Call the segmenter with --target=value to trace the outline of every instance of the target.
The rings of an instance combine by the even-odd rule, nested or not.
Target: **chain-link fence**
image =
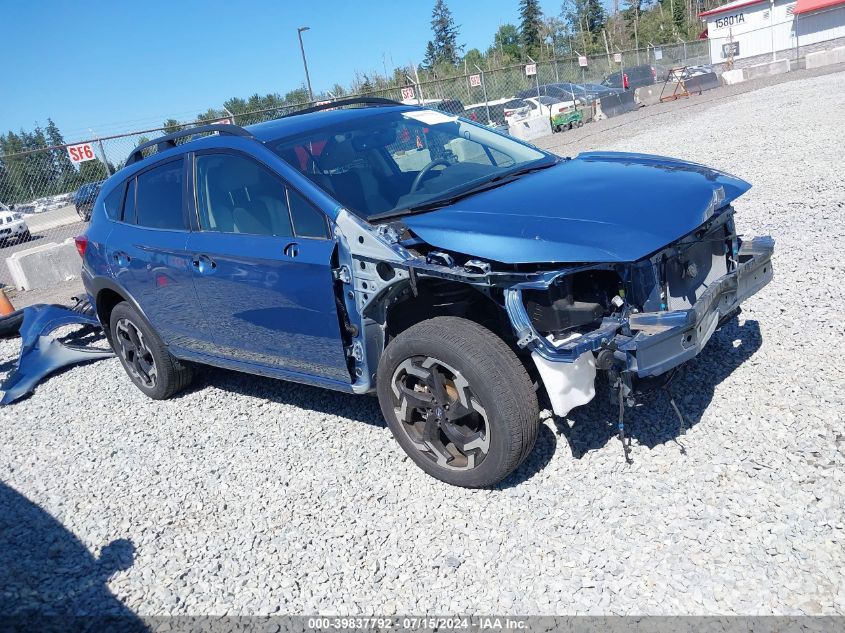
[[[127,158],[138,145],[161,135],[200,123],[215,121],[186,121],[173,128],[159,127],[50,147],[39,147],[0,156],[0,285],[31,287],[33,283],[43,283],[70,276],[79,270],[53,271],[41,281],[22,284],[15,274],[21,251],[52,244],[71,250],[73,237],[84,232],[101,182],[124,165]],[[342,97],[374,96],[438,107],[480,122],[505,128],[507,108],[546,91],[546,85],[555,84],[566,85],[581,102],[596,96],[589,87],[607,80],[611,84],[631,67],[652,65],[662,70],[672,67],[705,64],[709,62],[707,41],[697,41],[600,55],[547,60],[493,69],[467,67],[464,74],[441,78],[430,72],[408,78],[407,82]],[[287,104],[263,110],[231,113],[219,121],[243,126],[274,119],[321,102]],[[579,94],[571,85],[587,86],[587,91]]]

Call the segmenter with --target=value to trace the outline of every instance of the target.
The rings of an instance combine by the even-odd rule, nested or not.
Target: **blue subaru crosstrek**
[[[448,483],[471,487],[493,486],[513,471],[532,449],[539,427],[539,401],[560,417],[594,398],[597,375],[605,375],[620,408],[620,438],[625,446],[623,412],[642,388],[669,380],[677,367],[698,354],[716,329],[737,313],[739,303],[771,280],[771,238],[741,239],[735,231],[732,202],[750,187],[746,182],[701,165],[650,155],[591,152],[567,160],[447,113],[375,99],[342,101],[245,128],[229,125],[200,126],[160,138],[136,148],[123,168],[102,185],[87,233],[78,239],[86,289],[113,347],[133,383],[150,398],[166,399],[186,387],[202,365],[216,366],[358,394],[375,393],[397,442],[424,471]]]

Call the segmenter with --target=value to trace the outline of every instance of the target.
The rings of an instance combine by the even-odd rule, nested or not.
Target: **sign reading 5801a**
[[[72,145],[67,147],[68,154],[72,163],[80,163],[86,161],[95,159],[96,156],[90,143],[80,143],[82,144]]]

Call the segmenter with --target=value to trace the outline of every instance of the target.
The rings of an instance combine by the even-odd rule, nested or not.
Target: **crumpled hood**
[[[422,239],[434,247],[505,263],[557,263],[626,262],[639,260],[696,229],[718,208],[729,203],[751,187],[747,182],[701,165],[664,157],[633,153],[589,152],[547,169],[526,175],[511,183],[469,197],[442,209],[403,218],[403,223]]]

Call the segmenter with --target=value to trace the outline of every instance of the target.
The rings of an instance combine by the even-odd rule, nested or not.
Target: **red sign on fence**
[[[481,86],[481,75],[479,74],[473,74],[475,75],[470,75],[469,80],[470,86],[473,87],[477,87]]]
[[[578,62],[580,67],[587,67],[588,65],[588,60],[586,56],[579,56],[578,58]]]
[[[526,76],[532,76],[537,74],[537,71],[536,64],[529,64],[525,65],[525,72]]]
[[[401,95],[404,100],[412,100],[415,96],[415,92],[413,86],[403,87],[401,90]]]
[[[76,145],[68,146],[67,150],[71,161],[76,164],[86,161],[95,159],[96,156],[90,143],[82,143]]]

